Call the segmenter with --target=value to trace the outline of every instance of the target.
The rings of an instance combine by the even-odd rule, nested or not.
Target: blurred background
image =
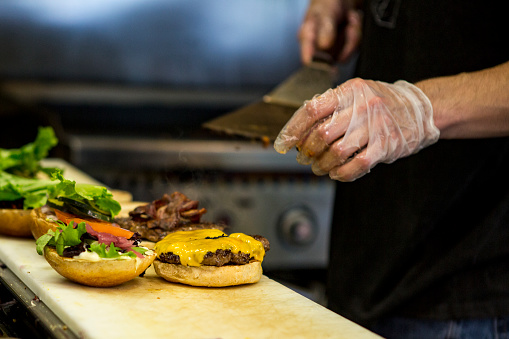
[[[323,288],[328,251],[328,234],[334,185],[328,178],[314,177],[307,167],[296,164],[294,155],[279,155],[269,146],[238,138],[215,134],[200,127],[203,122],[258,100],[301,66],[300,62],[297,32],[307,6],[307,0],[1,0],[0,8],[0,148],[15,148],[33,140],[39,125],[52,125],[61,143],[51,154],[66,160],[110,187],[130,191],[136,201],[151,201],[174,191],[182,192],[208,210],[203,220],[227,223],[231,231],[265,235],[271,242],[272,248],[263,264],[267,274],[286,283],[319,302],[324,300]],[[349,66],[341,71],[342,79],[349,78]]]
[[[166,136],[172,132],[172,123],[187,124],[196,123],[258,98],[291,73],[299,64],[296,32],[307,2],[300,0],[255,0],[247,1],[219,0],[215,1],[157,0],[61,1],[57,0],[19,1],[4,0],[0,4],[0,80],[5,83],[2,89],[27,101],[61,106],[80,105],[126,106],[147,105],[154,109],[160,106],[182,106],[190,107],[205,106],[201,112],[160,114],[156,112],[141,118],[138,112],[120,113],[111,111],[98,117],[88,110],[86,120],[74,111],[72,117],[64,115],[62,123],[67,130],[74,132],[80,127],[94,133],[144,133],[138,127],[151,127],[152,133]]]

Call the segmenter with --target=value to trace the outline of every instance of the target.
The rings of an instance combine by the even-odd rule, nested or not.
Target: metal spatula
[[[297,108],[301,106],[305,100],[309,100],[316,94],[320,94],[333,86],[337,77],[336,68],[332,67],[332,62],[330,54],[324,53],[317,53],[310,64],[302,67],[270,92],[262,98],[267,103],[272,103]]]
[[[317,54],[311,64],[302,67],[265,96],[259,101],[243,107],[235,111],[206,122],[203,127],[219,132],[251,138],[258,138],[264,140],[275,140],[280,131],[291,117],[297,108],[301,106],[305,100],[309,100],[316,94],[322,93],[333,86],[337,77],[337,71],[333,64],[329,53]]]
[[[260,100],[260,101],[250,104],[230,113],[228,113],[203,124],[204,127],[214,131],[231,135],[236,135],[248,138],[259,139],[267,141],[274,141],[283,127],[293,114],[296,108],[274,104],[270,104]]]

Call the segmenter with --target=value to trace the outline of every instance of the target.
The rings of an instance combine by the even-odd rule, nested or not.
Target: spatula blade
[[[301,106],[305,100],[311,99],[314,95],[323,93],[334,85],[337,76],[335,68],[326,62],[315,61],[310,64],[302,67],[270,92],[263,98],[266,103],[277,104],[297,108]]]
[[[263,101],[259,101],[243,107],[237,110],[214,119],[203,124],[203,127],[218,132],[250,138],[268,140],[272,141],[276,139],[280,131],[296,110],[292,107],[285,106],[274,104],[269,104]]]

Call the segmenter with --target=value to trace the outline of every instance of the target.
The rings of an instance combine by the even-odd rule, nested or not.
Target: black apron
[[[471,140],[442,140],[417,154],[388,165],[380,163],[367,175],[352,183],[338,183],[332,224],[328,290],[329,309],[366,326],[383,317],[392,315],[447,319],[509,315],[509,138]],[[359,57],[356,75],[363,78],[392,82],[402,79],[413,82],[432,77],[487,68],[509,60],[508,27],[504,17],[503,2],[496,8],[480,1],[413,0],[365,1],[364,38]]]

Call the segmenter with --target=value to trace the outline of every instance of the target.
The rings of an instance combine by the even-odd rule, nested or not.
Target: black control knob
[[[297,207],[293,207],[281,214],[277,227],[279,236],[284,243],[294,246],[305,246],[313,243],[316,238],[318,233],[318,229],[313,212],[308,208],[304,206],[299,206]]]

